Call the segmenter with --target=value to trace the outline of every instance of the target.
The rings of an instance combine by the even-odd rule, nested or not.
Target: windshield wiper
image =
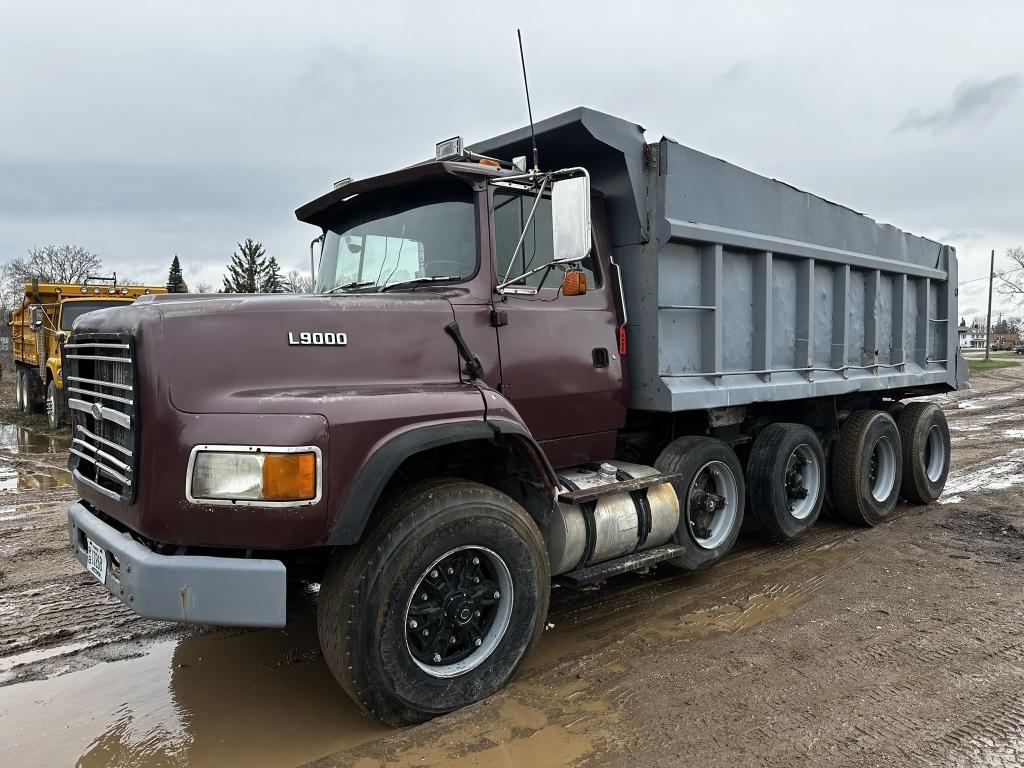
[[[416,286],[424,283],[455,280],[462,280],[463,276],[426,276],[389,284],[382,287],[380,292],[383,293],[393,288],[407,286]]]
[[[376,284],[374,281],[353,281],[333,288],[325,292],[323,295],[332,294],[341,291],[371,286]]]

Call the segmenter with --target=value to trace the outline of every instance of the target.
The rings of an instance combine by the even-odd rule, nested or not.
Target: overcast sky
[[[219,284],[224,265],[241,238],[258,238],[285,267],[306,265],[313,228],[295,221],[293,211],[344,176],[362,177],[424,159],[438,140],[459,133],[472,142],[519,126],[526,121],[514,28],[523,27],[535,116],[545,117],[582,104],[644,124],[649,141],[666,134],[678,141],[855,208],[875,218],[958,246],[961,282],[987,275],[989,254],[1016,245],[1024,245],[1024,2],[688,3],[599,2],[538,4],[339,2],[238,3],[36,2],[0,1],[0,262],[46,242],[79,244],[100,254],[109,270],[163,283],[172,254],[180,255],[187,281]],[[961,286],[961,314],[983,314],[986,281]]]

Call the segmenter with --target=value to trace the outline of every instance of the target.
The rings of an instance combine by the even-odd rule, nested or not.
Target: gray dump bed
[[[581,107],[536,125],[541,161],[546,169],[581,164],[589,169],[595,188],[605,195],[615,260],[622,272],[627,312],[630,407],[658,411],[678,411],[867,391],[915,394],[957,388],[957,349],[956,319],[957,262],[954,248],[913,235],[777,181],[766,178],[666,139],[647,145],[640,126]],[[505,158],[527,153],[529,130],[522,129],[475,145],[472,149]]]

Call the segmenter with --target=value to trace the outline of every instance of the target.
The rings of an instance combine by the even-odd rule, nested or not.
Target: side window
[[[498,282],[503,281],[506,271],[510,279],[553,260],[553,237],[550,198],[543,198],[538,205],[532,221],[510,270],[509,265],[532,208],[536,200],[536,196],[498,189],[494,195],[494,215],[495,247]],[[592,257],[588,257],[579,265],[587,275],[588,286],[599,288],[599,276],[595,276]],[[515,284],[538,287],[545,275],[545,271],[540,271]],[[558,286],[561,274],[558,270],[553,270],[544,283],[545,288],[554,288]]]

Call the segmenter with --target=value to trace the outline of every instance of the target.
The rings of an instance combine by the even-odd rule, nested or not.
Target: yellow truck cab
[[[32,413],[44,404],[50,425],[54,429],[67,422],[68,392],[74,392],[75,383],[66,384],[62,377],[62,346],[75,320],[86,313],[132,302],[141,295],[167,293],[164,286],[118,285],[115,278],[93,278],[82,284],[26,283],[22,305],[11,312],[8,321],[11,326],[14,366],[17,378],[16,397],[19,410]]]

